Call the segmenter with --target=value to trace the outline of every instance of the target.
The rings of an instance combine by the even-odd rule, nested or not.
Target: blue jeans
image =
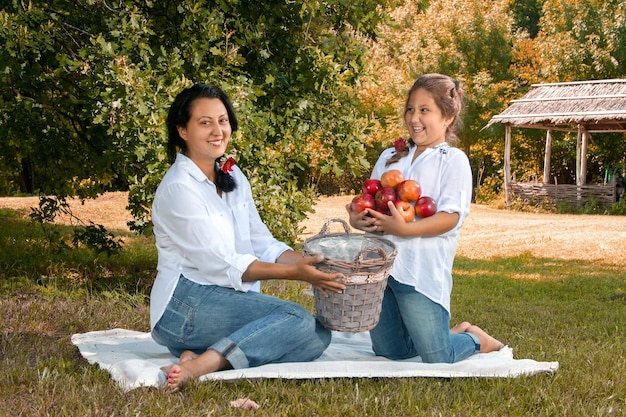
[[[181,276],[173,295],[163,315],[152,330],[152,337],[158,343],[165,346],[177,357],[186,349],[199,354],[211,348],[224,355],[234,369],[258,366],[269,363],[310,361],[319,357],[328,346],[331,340],[331,332],[320,325],[312,314],[299,304],[255,292],[240,292],[233,289],[210,285],[200,285]]]
[[[390,275],[384,296],[379,324],[370,331],[374,353],[392,359],[405,359],[419,355],[424,363],[453,363],[464,359],[480,351],[480,346],[477,337],[469,333],[454,334],[450,332],[450,315],[446,309],[415,290],[414,287],[399,283]]]

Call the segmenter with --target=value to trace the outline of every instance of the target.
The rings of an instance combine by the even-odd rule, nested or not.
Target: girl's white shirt
[[[254,203],[249,182],[241,170],[236,165],[230,173],[237,183],[236,189],[219,197],[216,187],[191,159],[179,153],[174,164],[170,168],[158,186],[152,208],[152,219],[158,254],[157,275],[151,292],[150,311],[151,329],[155,326],[165,310],[181,275],[190,280],[200,284],[226,287],[245,292],[250,290],[259,291],[260,282],[242,282],[242,275],[254,260],[273,262],[290,247],[274,238],[261,219]]]
[[[441,235],[433,237],[416,237],[406,238],[389,235],[383,236],[396,244],[398,250],[391,273],[396,280],[404,284],[412,286],[418,291],[450,311],[450,296],[453,284],[452,275],[452,268],[461,227],[470,209],[472,190],[472,173],[468,158],[459,148],[450,147],[446,142],[425,150],[412,162],[416,147],[411,147],[408,155],[389,166],[384,165],[396,152],[392,147],[382,152],[371,174],[371,178],[379,179],[384,172],[393,169],[399,169],[406,179],[416,180],[421,185],[421,196],[431,196],[437,202],[437,210],[459,214],[459,221],[453,229]]]

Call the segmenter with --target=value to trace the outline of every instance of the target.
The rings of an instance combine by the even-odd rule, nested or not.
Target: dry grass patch
[[[530,213],[497,209],[474,204],[462,230],[457,255],[474,259],[487,259],[499,257],[512,257],[527,253],[536,257],[556,259],[586,260],[606,264],[622,265],[626,257],[626,216],[552,214],[548,213]],[[91,220],[112,230],[128,231],[127,222],[132,219],[126,208],[127,202],[127,193],[122,192],[106,193],[97,199],[87,201],[83,204],[77,200],[70,201],[70,207],[75,215],[85,221]],[[304,233],[300,236],[303,240],[318,233],[326,220],[333,218],[347,219],[345,207],[352,199],[352,195],[340,196],[322,197],[314,207],[315,212],[302,222]],[[26,216],[30,211],[30,207],[37,207],[38,197],[0,197],[0,208],[4,207],[17,210]],[[68,218],[59,218],[59,222],[69,224]]]

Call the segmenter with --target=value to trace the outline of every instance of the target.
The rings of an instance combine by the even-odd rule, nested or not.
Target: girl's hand
[[[388,205],[391,215],[380,213],[373,210],[368,210],[368,215],[374,219],[373,224],[374,232],[399,236],[403,236],[406,232],[407,224],[403,217],[393,203],[389,201]]]
[[[414,221],[406,222],[400,212],[393,203],[389,203],[390,216],[369,209],[369,215],[375,218],[373,225],[376,230],[374,231],[401,237],[431,237],[440,235],[446,233],[451,230],[459,223],[460,216],[457,212],[446,212],[440,211],[429,217],[423,218],[418,218]]]
[[[369,209],[358,213],[352,210],[351,204],[346,205],[346,209],[349,215],[349,222],[351,226],[359,230],[372,233],[376,231],[374,224],[375,219],[369,215],[370,211]]]

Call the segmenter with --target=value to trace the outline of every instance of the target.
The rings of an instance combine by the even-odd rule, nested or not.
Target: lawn
[[[5,375],[0,381],[0,415],[15,416],[160,416],[173,415],[196,416],[229,415],[290,416],[617,416],[626,414],[626,264],[601,256],[575,256],[567,240],[542,234],[548,226],[563,230],[562,217],[532,217],[519,213],[525,224],[524,233],[536,226],[535,246],[505,250],[515,236],[486,239],[493,250],[478,249],[479,233],[492,233],[479,214],[469,227],[470,235],[460,247],[454,272],[455,286],[452,299],[453,321],[468,320],[479,325],[514,349],[514,357],[560,362],[557,373],[506,379],[434,378],[291,380],[242,380],[235,382],[190,383],[185,389],[172,395],[155,388],[140,388],[124,394],[104,371],[87,363],[69,341],[73,333],[120,327],[148,332],[148,296],[156,260],[152,239],[121,230],[116,232],[124,241],[124,253],[100,257],[86,250],[58,250],[46,244],[40,229],[12,209],[0,209],[0,362]],[[268,282],[263,291],[300,302],[312,309],[312,297],[303,294],[304,284]],[[571,221],[613,221],[601,238],[610,252],[617,243],[623,252],[626,242],[611,232],[616,228],[614,220],[604,216],[583,216]],[[254,412],[233,408],[229,402],[247,396],[262,406]],[[68,232],[66,226],[58,225],[60,233]],[[322,206],[317,215],[326,216]],[[318,230],[318,222],[309,229]]]

